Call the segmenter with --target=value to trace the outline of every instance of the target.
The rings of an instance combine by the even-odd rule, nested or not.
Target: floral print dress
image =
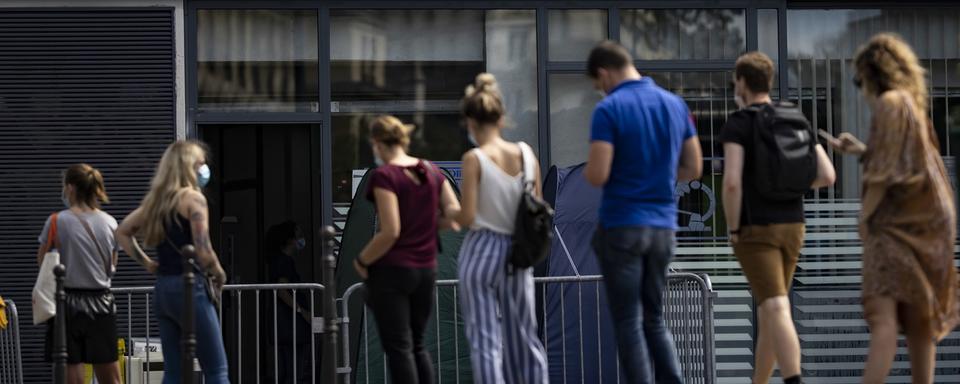
[[[863,160],[863,205],[860,228],[864,244],[863,267],[863,298],[890,297],[901,303],[911,304],[911,310],[923,310],[930,320],[937,340],[942,339],[958,323],[958,286],[957,271],[954,265],[954,246],[957,225],[954,193],[944,167],[935,133],[924,114],[917,110],[912,97],[904,91],[889,91],[880,97],[875,105],[868,148]]]

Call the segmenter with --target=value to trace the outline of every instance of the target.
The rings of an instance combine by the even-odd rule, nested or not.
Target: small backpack
[[[799,108],[791,103],[782,103],[750,106],[746,110],[754,112],[753,127],[753,153],[752,164],[754,172],[754,183],[760,195],[768,200],[791,200],[803,197],[811,188],[817,174],[816,137],[809,122]]]
[[[546,259],[553,236],[553,223],[554,211],[548,203],[534,194],[535,186],[535,177],[534,166],[527,163],[526,153],[530,150],[525,143],[520,143],[522,164],[523,182],[524,186],[516,217],[509,262],[512,267],[518,269],[524,269],[532,267]]]

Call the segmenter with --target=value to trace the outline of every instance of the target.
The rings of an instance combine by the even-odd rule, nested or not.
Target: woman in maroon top
[[[376,318],[382,345],[387,357],[393,383],[434,383],[434,377],[431,359],[423,344],[424,332],[432,309],[436,276],[437,233],[440,228],[458,229],[452,219],[459,212],[460,207],[453,189],[435,166],[406,153],[412,128],[393,116],[381,116],[372,123],[370,141],[378,167],[372,171],[367,197],[375,203],[379,220],[379,230],[356,258],[353,264],[368,289],[367,302]]]

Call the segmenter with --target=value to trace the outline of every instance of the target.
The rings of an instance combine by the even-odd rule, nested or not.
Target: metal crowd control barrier
[[[20,337],[18,311],[15,302],[11,300],[5,300],[5,314],[8,321],[6,328],[0,329],[0,384],[23,384],[22,359],[20,345]]]
[[[298,284],[246,284],[224,285],[223,296],[217,309],[227,351],[227,361],[235,378],[234,383],[241,384],[245,382],[272,383],[279,382],[280,365],[282,356],[289,357],[295,383],[317,383],[320,378],[320,359],[317,352],[320,344],[316,336],[322,330],[312,324],[323,320],[317,303],[323,296],[324,286],[320,284],[302,283]],[[118,308],[118,330],[123,330],[122,324],[126,322],[126,333],[119,335],[129,342],[142,340],[142,358],[133,359],[140,354],[140,348],[135,349],[132,343],[126,347],[125,383],[161,383],[149,374],[162,371],[157,362],[162,361],[162,355],[155,352],[159,335],[157,325],[151,314],[154,291],[153,287],[112,288]],[[277,301],[283,300],[281,292],[288,292],[293,303],[304,294],[309,300],[308,317],[313,320],[309,326],[310,334],[309,347],[298,347],[298,318],[304,316],[290,309],[291,324],[278,324],[278,313],[283,309]],[[281,351],[277,341],[278,328],[290,327],[293,342],[289,351]],[[303,368],[297,366],[299,353],[308,353],[310,367],[307,374],[300,374]],[[271,364],[273,376],[267,377],[260,364],[265,361]],[[145,307],[145,314],[134,313],[134,306]],[[272,322],[272,326],[261,335],[261,329],[268,326],[267,322]],[[228,318],[223,318],[224,306],[228,307]],[[179,345],[168,347],[181,349]],[[224,328],[225,320],[229,326]],[[183,367],[186,371],[191,367]],[[301,380],[299,376],[307,376]]]
[[[673,334],[680,363],[687,383],[698,384],[717,384],[714,339],[713,301],[715,297],[709,276],[689,273],[670,273],[664,298],[665,320]],[[559,340],[543,339],[548,357],[552,348],[562,348],[562,369],[565,376],[568,371],[566,358],[568,350],[578,348],[582,357],[585,348],[593,347],[584,345],[584,332],[591,332],[599,336],[601,332],[599,328],[602,305],[595,305],[596,313],[584,313],[583,297],[594,297],[600,302],[602,276],[587,276],[541,277],[534,279],[538,290],[538,308],[547,301],[546,286],[555,285],[561,289],[570,284],[576,285],[577,313],[567,314],[564,302],[565,291],[558,295],[561,311],[560,324],[555,324],[556,319],[548,319],[544,310],[538,321],[541,335],[551,335],[559,327],[561,336]],[[364,305],[361,326],[361,351],[355,368],[351,366],[350,331],[351,320],[349,314],[351,301],[357,293],[363,291],[363,283],[358,283],[348,288],[340,300],[342,341],[343,356],[337,371],[341,375],[342,383],[349,384],[362,366],[366,377],[357,377],[357,382],[370,383],[371,361],[369,353],[371,343],[367,335],[369,312]],[[439,306],[435,306],[432,323],[437,336],[437,345],[432,346],[436,352],[435,371],[441,376],[439,382],[443,382],[442,372],[449,372],[451,367],[440,364],[444,360],[453,361],[456,382],[460,382],[460,371],[469,369],[470,362],[460,362],[462,355],[460,351],[469,347],[460,343],[454,336],[454,357],[441,356],[439,341],[441,320],[437,319]],[[437,298],[441,289],[453,288],[453,323],[456,328],[455,335],[462,331],[456,308],[457,280],[437,280]],[[578,345],[569,345],[567,332],[574,317],[579,317]],[[584,378],[583,362],[581,358],[578,377],[571,378],[570,383],[607,382],[601,377]],[[598,329],[583,329],[583,319],[587,316],[594,316],[597,320]],[[620,382],[619,359],[616,363],[616,380],[608,377],[607,381]],[[383,383],[387,382],[386,364],[383,364]],[[600,345],[598,340],[597,347],[597,356],[600,361]],[[442,323],[450,323],[447,318]]]

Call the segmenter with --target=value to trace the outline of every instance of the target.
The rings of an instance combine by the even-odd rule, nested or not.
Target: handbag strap
[[[179,247],[178,247],[171,241],[169,237],[165,237],[165,240],[170,247],[178,254],[182,257],[185,257]],[[206,275],[205,271],[201,267],[199,264],[199,260],[198,262],[193,263],[194,269],[197,273],[198,272],[202,275]]]
[[[57,225],[59,214],[57,211],[50,216],[50,224],[47,235],[47,244],[46,242],[48,252],[52,249],[57,248],[57,243],[59,243]]]
[[[84,228],[86,232],[93,242],[98,252],[105,262],[104,265],[107,276],[111,276],[111,257],[104,252],[98,241],[96,236],[86,219],[79,215],[75,215],[79,220]]]
[[[518,145],[520,149],[521,167],[521,171],[523,175],[523,180],[525,191],[532,193],[535,185],[535,171],[532,164],[528,162],[528,155],[531,149],[526,143],[521,141]]]

